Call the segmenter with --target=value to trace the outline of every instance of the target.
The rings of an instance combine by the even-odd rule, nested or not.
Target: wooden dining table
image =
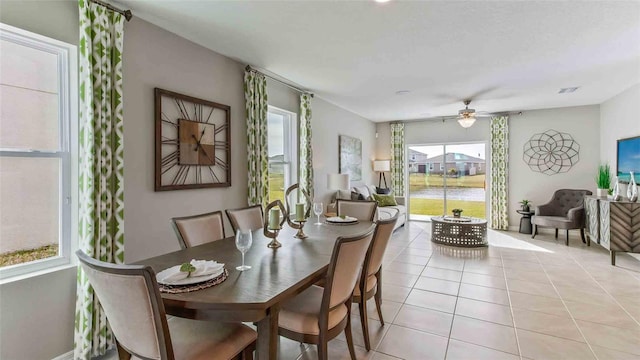
[[[337,225],[325,223],[316,226],[312,220],[304,225],[304,231],[309,237],[305,239],[294,238],[296,231],[285,224],[277,239],[283,244],[280,248],[274,249],[266,247],[271,239],[264,236],[262,228],[253,232],[253,245],[245,256],[245,263],[253,268],[243,272],[236,270],[236,266],[241,265],[241,253],[236,249],[235,239],[231,237],[136,262],[136,264],[151,266],[156,273],[168,268],[194,259],[201,260],[214,260],[224,264],[229,273],[228,278],[219,285],[187,293],[175,294],[161,293],[167,314],[190,319],[226,322],[254,322],[257,326],[257,356],[260,360],[277,358],[278,350],[278,314],[282,303],[298,294],[325,276],[336,239],[341,236],[352,236],[362,234],[374,229],[374,222],[364,221],[350,225]]]

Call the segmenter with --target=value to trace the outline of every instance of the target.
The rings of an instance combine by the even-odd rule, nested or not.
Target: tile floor
[[[569,248],[565,246],[563,240],[556,242],[552,233],[544,233],[531,240],[530,236],[516,233],[488,231],[490,246],[486,248],[468,249],[445,247],[430,242],[430,223],[411,222],[395,232],[384,261],[383,274],[383,313],[385,325],[381,326],[372,299],[369,306],[369,321],[373,350],[366,353],[356,304],[353,310],[354,340],[358,359],[597,359],[601,360],[640,359],[640,261],[626,254],[619,254],[616,267],[609,266],[609,253],[597,244],[587,247],[579,240],[577,233],[572,235]],[[317,359],[316,348],[281,338],[280,359]],[[329,343],[329,359],[349,359],[346,343],[343,334]]]

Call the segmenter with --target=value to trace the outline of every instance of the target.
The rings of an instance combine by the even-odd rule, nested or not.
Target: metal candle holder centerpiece
[[[282,245],[277,239],[278,234],[282,227],[288,216],[285,208],[280,200],[275,200],[267,205],[264,213],[268,216],[265,220],[263,232],[265,236],[273,240],[267,245],[270,248],[278,248],[282,246]],[[282,220],[280,220],[280,214],[282,214]]]
[[[303,232],[304,225],[306,221],[310,216],[311,209],[312,205],[312,201],[308,193],[305,189],[300,189],[299,184],[294,184],[287,189],[285,193],[285,199],[287,215],[287,223],[294,229],[298,230],[294,237],[301,239],[305,239],[309,237]],[[298,188],[305,198],[306,202],[306,212],[305,209],[305,203],[296,203],[296,212],[294,221],[291,218],[291,207],[289,203],[289,194]]]

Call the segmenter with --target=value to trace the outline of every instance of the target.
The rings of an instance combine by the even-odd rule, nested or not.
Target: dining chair
[[[395,226],[398,216],[397,215],[390,219],[378,220],[370,246],[365,258],[361,274],[359,283],[355,287],[352,301],[359,304],[359,310],[364,338],[365,346],[367,351],[371,350],[368,324],[367,309],[367,301],[373,297],[375,298],[375,303],[380,322],[384,325],[383,315],[381,310],[382,280],[382,263],[385,252]]]
[[[336,207],[337,207],[337,216],[347,216],[354,217],[362,221],[374,221],[375,216],[377,209],[377,202],[373,201],[362,201],[344,200],[338,199]]]
[[[279,334],[292,340],[304,343],[316,344],[318,349],[318,359],[323,360],[328,359],[327,348],[328,341],[336,337],[344,330],[351,358],[355,360],[355,354],[351,329],[351,306],[354,289],[359,277],[360,272],[373,235],[373,230],[368,233],[352,237],[339,237],[335,243],[327,272],[325,288],[313,285],[292,299],[284,302],[279,313]]]
[[[260,229],[264,226],[263,219],[263,210],[261,205],[255,205],[249,207],[231,210],[227,209],[225,211],[233,229],[234,233],[239,229],[250,230],[255,230]]]
[[[188,248],[212,241],[226,238],[224,229],[223,216],[221,211],[214,212],[190,216],[184,217],[176,217],[171,219],[173,228],[176,233],[179,243],[182,249]]]
[[[120,359],[129,359],[133,356],[142,359],[217,359],[226,360],[235,359],[252,360],[256,344],[257,333],[243,324],[220,324],[215,322],[191,320],[175,317],[168,320],[156,280],[155,274],[151,267],[139,265],[118,265],[99,261],[88,256],[79,249],[76,253],[81,265],[103,308],[115,338]]]

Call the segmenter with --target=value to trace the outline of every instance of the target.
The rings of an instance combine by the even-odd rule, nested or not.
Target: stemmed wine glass
[[[251,248],[252,244],[252,234],[251,230],[243,230],[239,229],[236,233],[235,242],[237,249],[241,252],[242,256],[242,265],[236,267],[237,270],[242,271],[251,269],[251,266],[245,264],[245,253]]]
[[[313,211],[314,213],[317,217],[317,223],[316,221],[315,225],[319,225],[323,224],[320,222],[320,215],[322,214],[323,210],[323,203],[317,203],[317,202],[313,204]]]

